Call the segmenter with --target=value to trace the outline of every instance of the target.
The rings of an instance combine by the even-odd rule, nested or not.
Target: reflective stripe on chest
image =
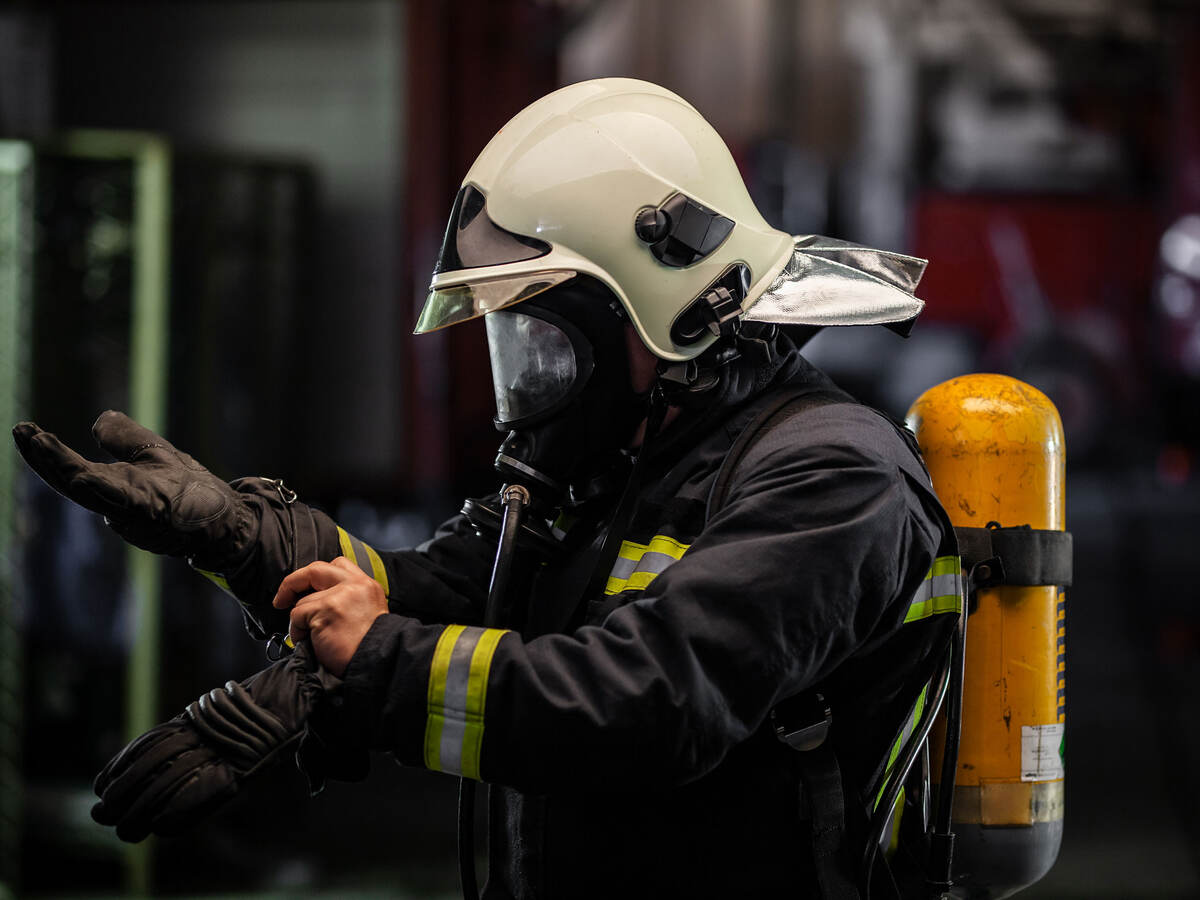
[[[655,536],[647,545],[625,540],[609,575],[604,594],[610,595],[629,590],[643,590],[660,574],[682,557],[691,545],[682,543],[671,537],[659,534]]]

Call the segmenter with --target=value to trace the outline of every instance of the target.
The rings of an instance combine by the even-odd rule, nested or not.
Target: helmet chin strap
[[[774,324],[748,321],[743,323],[735,336],[723,338],[694,359],[681,362],[659,362],[658,375],[670,404],[677,407],[693,408],[709,404],[712,393],[721,383],[730,365],[742,359],[747,364],[759,366],[771,363],[777,356],[776,340],[780,329]],[[803,337],[802,342],[820,329],[813,327]]]
[[[721,369],[741,356],[736,341],[718,343],[697,358],[680,362],[664,362],[659,365],[657,382],[670,405],[688,408],[708,403],[709,393],[721,383]]]

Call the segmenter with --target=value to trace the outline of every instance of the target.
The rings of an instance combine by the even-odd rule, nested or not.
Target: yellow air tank
[[[1060,587],[1005,584],[978,590],[967,625],[962,727],[953,810],[956,841],[953,867],[956,897],[1005,898],[1043,877],[1055,860],[1061,840],[1063,816],[1064,632],[1065,603]],[[1064,530],[1064,452],[1062,426],[1056,408],[1043,393],[1013,378],[994,374],[974,374],[953,379],[926,391],[909,410],[908,423],[917,436],[936,491],[956,528],[1016,527],[1060,531]]]

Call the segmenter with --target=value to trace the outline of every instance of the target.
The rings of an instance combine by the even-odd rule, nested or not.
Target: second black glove
[[[91,811],[95,821],[114,826],[120,839],[136,843],[151,833],[166,836],[178,834],[192,827],[236,795],[244,783],[280,760],[285,753],[296,748],[305,736],[309,720],[323,702],[332,701],[341,683],[317,664],[305,642],[292,655],[240,683],[230,681],[189,705],[184,713],[140,736],[123,749],[96,778],[94,788],[100,798]]]

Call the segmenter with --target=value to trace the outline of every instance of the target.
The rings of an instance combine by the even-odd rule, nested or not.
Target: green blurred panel
[[[169,155],[163,142],[149,136],[83,133],[40,148],[37,155],[35,280],[33,320],[33,412],[38,421],[87,454],[93,445],[87,428],[98,410],[123,407],[154,427],[164,419],[167,301],[165,238]],[[145,553],[126,549],[99,521],[38,488],[29,513],[37,529],[27,562],[47,603],[34,610],[25,639],[30,655],[28,766],[30,828],[24,844],[38,862],[69,846],[96,861],[82,872],[112,872],[113,848],[86,816],[89,779],[114,745],[150,728],[158,719],[160,561]],[[126,852],[127,887],[137,894],[149,890],[147,850],[141,846]],[[26,882],[47,877],[41,870],[27,873]]]
[[[295,163],[238,156],[184,153],[152,134],[80,131],[32,149],[32,198],[25,222],[11,229],[27,246],[30,372],[16,380],[30,393],[28,416],[91,458],[102,458],[89,433],[97,412],[116,407],[170,438],[226,478],[265,471],[294,481],[287,450],[295,445],[288,406],[305,400],[285,390],[295,366],[296,329],[307,301],[311,171]],[[19,549],[24,575],[38,596],[15,637],[25,660],[25,679],[14,712],[24,707],[24,763],[13,783],[24,788],[24,826],[15,842],[25,869],[18,886],[28,892],[120,889],[139,895],[207,885],[224,888],[243,875],[244,860],[223,860],[233,833],[260,838],[277,809],[244,807],[232,818],[198,830],[187,847],[166,842],[126,848],[88,817],[94,773],[128,740],[167,718],[208,688],[262,667],[262,649],[245,639],[238,609],[180,561],[166,561],[126,546],[95,516],[58,497],[6,453],[0,474],[27,491],[20,510],[28,532]],[[179,857],[201,853],[214,865],[182,870]]]
[[[16,511],[19,485],[16,454],[11,440],[0,440],[0,894],[8,893],[18,882],[22,795],[21,760],[22,708],[22,647],[17,625],[18,563],[16,552]],[[28,315],[32,286],[33,148],[25,142],[0,141],[0,424],[18,421],[26,411]]]
[[[169,326],[170,149],[162,138],[134,133],[78,132],[65,137],[65,155],[75,159],[129,161],[132,165],[131,253],[132,281],[129,298],[130,318],[128,414],[154,431],[165,431]],[[126,677],[125,736],[131,740],[154,726],[159,720],[160,643],[162,576],[161,559],[131,546],[127,551],[127,579],[134,630]],[[128,848],[129,888],[134,894],[147,894],[150,888],[149,844]]]

